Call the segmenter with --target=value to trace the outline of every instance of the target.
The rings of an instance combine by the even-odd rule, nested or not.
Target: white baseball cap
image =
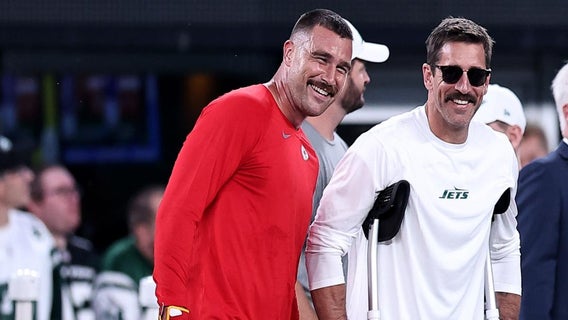
[[[526,125],[526,119],[521,102],[515,94],[510,89],[494,84],[488,86],[487,93],[484,95],[483,100],[473,119],[488,124],[495,121],[500,121],[510,125],[518,125],[524,133]]]
[[[365,42],[362,38],[360,34],[357,30],[348,20],[344,19],[350,28],[353,36],[352,53],[352,59],[360,59],[365,61],[378,63],[383,62],[387,60],[389,56],[389,50],[387,46],[380,44]]]

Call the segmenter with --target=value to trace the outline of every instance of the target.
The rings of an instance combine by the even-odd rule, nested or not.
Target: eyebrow
[[[317,51],[311,51],[310,54],[314,57],[321,57],[329,59],[333,58],[333,56],[327,52],[319,50],[315,50]],[[346,61],[343,61],[339,63],[338,62],[338,66],[345,68],[348,71],[350,71],[352,67],[351,63]]]

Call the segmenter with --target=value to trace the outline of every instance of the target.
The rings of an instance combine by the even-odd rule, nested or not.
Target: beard
[[[361,91],[356,87],[352,79],[349,77],[346,85],[344,93],[341,99],[341,105],[344,110],[348,114],[359,109],[363,107],[364,103],[363,95]]]

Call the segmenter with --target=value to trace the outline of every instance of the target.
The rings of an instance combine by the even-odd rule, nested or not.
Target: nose
[[[334,65],[330,63],[327,63],[323,69],[323,74],[322,79],[328,84],[333,84],[333,83],[337,77],[337,73]]]
[[[364,84],[366,85],[371,82],[371,80],[366,70],[363,73]]]
[[[456,90],[457,90],[464,94],[469,92],[472,86],[471,85],[467,76],[467,73],[464,71],[461,76],[459,80],[456,84],[455,86]]]

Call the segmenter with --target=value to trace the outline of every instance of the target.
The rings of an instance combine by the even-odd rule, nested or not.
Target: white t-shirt
[[[496,290],[521,294],[519,237],[516,227],[517,208],[514,202],[518,172],[517,161],[511,145],[505,136],[480,123],[471,122],[467,142],[458,145],[445,143],[433,135],[429,128],[424,106],[382,122],[359,137],[339,163],[330,182],[325,190],[314,222],[310,227],[306,255],[310,286],[310,290],[345,283],[341,263],[341,256],[349,252],[349,262],[347,282],[347,310],[349,319],[366,319],[367,308],[367,268],[366,245],[361,226],[379,191],[404,178],[410,183],[410,197],[400,231],[392,240],[379,245],[378,257],[379,305],[382,320],[424,319],[482,319],[484,306],[484,265],[490,242]],[[507,188],[511,188],[511,202],[508,210],[491,224],[494,205]]]
[[[12,302],[8,298],[7,293],[9,281],[18,269],[29,269],[38,273],[40,280],[40,287],[39,298],[37,302],[37,320],[48,320],[50,317],[52,298],[52,269],[51,252],[54,247],[53,238],[43,223],[33,215],[28,213],[16,210],[10,210],[8,214],[8,224],[4,226],[0,226],[0,317],[14,314]]]

